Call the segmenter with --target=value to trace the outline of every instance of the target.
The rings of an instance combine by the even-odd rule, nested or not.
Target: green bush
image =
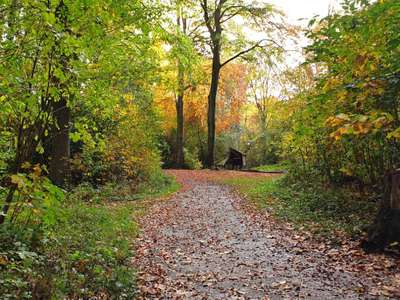
[[[44,222],[46,214],[40,216],[44,219],[34,218],[19,218],[12,224],[8,218],[6,223],[0,226],[0,293],[3,299],[29,299],[33,297],[40,299],[86,298],[97,297],[116,299],[132,299],[136,294],[135,271],[130,264],[132,254],[132,243],[138,232],[138,226],[135,220],[137,216],[143,213],[147,202],[137,200],[171,193],[179,187],[172,179],[160,172],[154,174],[150,181],[145,183],[129,185],[129,181],[118,184],[112,183],[96,188],[87,183],[79,186],[69,193],[65,200],[50,211],[56,222]]]
[[[184,148],[185,166],[190,169],[193,170],[198,170],[202,168],[202,164],[199,159],[197,153],[193,153],[185,148]]]
[[[2,271],[0,275],[0,292],[5,299],[30,299],[35,293],[41,298],[46,298],[51,295],[57,298],[71,297],[78,298],[95,296],[101,294],[112,295],[120,299],[130,299],[135,293],[134,278],[134,270],[129,267],[129,260],[132,255],[130,248],[130,242],[137,232],[137,227],[132,218],[132,208],[129,204],[116,207],[110,207],[105,204],[93,206],[76,199],[63,207],[59,221],[56,225],[49,228],[41,226],[33,227],[26,227],[19,224],[8,224],[0,228],[1,234],[0,262]]]

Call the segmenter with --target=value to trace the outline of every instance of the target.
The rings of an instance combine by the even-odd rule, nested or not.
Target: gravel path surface
[[[317,251],[309,252],[297,247],[298,241],[292,239],[288,233],[271,222],[261,222],[267,217],[249,213],[245,207],[245,202],[227,187],[198,179],[187,172],[174,172],[184,186],[183,190],[159,205],[143,220],[143,233],[139,239],[135,263],[139,270],[139,287],[141,292],[140,299],[362,299],[358,291],[370,283],[364,279],[357,278],[336,265],[332,265],[327,262],[326,256]]]

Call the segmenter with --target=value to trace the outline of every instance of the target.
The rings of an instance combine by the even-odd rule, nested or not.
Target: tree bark
[[[214,168],[215,160],[215,155],[214,151],[215,147],[215,136],[216,102],[220,73],[222,67],[248,53],[258,47],[260,47],[261,41],[248,48],[233,55],[233,56],[221,63],[221,51],[223,24],[229,20],[235,15],[239,15],[241,8],[231,4],[225,0],[214,1],[214,10],[209,7],[207,0],[200,1],[203,12],[205,24],[210,35],[210,45],[212,53],[212,72],[210,88],[208,99],[208,149],[207,158],[205,163],[207,167]],[[230,17],[226,15],[229,10],[237,8],[236,12],[229,13]]]
[[[366,252],[370,252],[383,251],[391,242],[400,242],[400,169],[399,169],[386,176],[385,183],[385,190],[380,209],[376,217],[374,222],[370,228],[368,234],[368,241],[363,241],[362,246]]]
[[[393,209],[400,209],[400,170],[395,171],[390,177],[391,182],[390,201],[390,208]]]
[[[69,176],[70,141],[69,136],[71,118],[70,117],[70,110],[67,105],[69,96],[66,95],[67,87],[69,83],[61,82],[58,78],[54,77],[54,85],[58,88],[60,95],[58,101],[54,100],[52,102],[52,112],[54,123],[52,130],[51,143],[51,151],[49,165],[49,177],[53,183],[59,186],[64,186]],[[63,31],[67,31],[69,27],[68,20],[69,11],[63,0],[61,0],[58,5],[55,11],[55,15],[59,24],[63,26]],[[71,56],[61,52],[59,59],[60,67],[66,75],[69,71],[69,63]],[[56,44],[57,48],[59,47],[58,41]]]
[[[212,75],[210,89],[208,99],[208,153],[206,165],[210,168],[214,166],[215,162],[215,151],[214,153],[215,146],[216,112],[216,101],[221,67],[220,58],[220,54],[219,49],[215,49],[213,54]]]
[[[69,136],[70,122],[70,111],[67,105],[67,100],[63,97],[58,101],[53,103],[53,116],[56,123],[53,127],[53,132],[51,140],[51,154],[49,164],[49,176],[53,183],[59,186],[64,186],[68,177],[69,173],[70,142]]]
[[[179,93],[177,97],[176,104],[177,122],[176,143],[175,165],[176,168],[183,168],[184,166],[184,105],[183,100],[184,96],[183,93]]]
[[[184,103],[185,83],[185,73],[184,66],[178,57],[177,61],[178,91],[176,101],[176,111],[177,123],[176,136],[175,163],[175,167],[179,169],[184,168],[185,161],[184,160]],[[178,35],[182,33],[187,36],[187,20],[183,12],[182,7],[178,5],[177,10],[177,26],[181,32],[178,31]]]
[[[261,160],[263,164],[266,164],[267,162],[267,155],[268,151],[267,142],[268,142],[267,137],[266,126],[267,128],[267,122],[266,118],[265,113],[264,111],[259,111],[260,117],[260,127],[262,150],[262,158]]]

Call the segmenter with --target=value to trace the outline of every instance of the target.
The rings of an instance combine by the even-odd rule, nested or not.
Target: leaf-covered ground
[[[296,232],[290,225],[276,222],[267,214],[255,210],[229,188],[217,183],[222,178],[228,178],[234,176],[271,176],[267,174],[217,171],[171,171],[182,185],[182,190],[170,199],[159,204],[142,220],[143,230],[137,244],[137,255],[134,263],[139,270],[138,281],[141,299],[330,299],[358,299],[395,298],[400,297],[400,279],[398,260],[381,255],[366,255],[360,250],[357,242],[348,241],[338,248],[314,240],[305,232]]]

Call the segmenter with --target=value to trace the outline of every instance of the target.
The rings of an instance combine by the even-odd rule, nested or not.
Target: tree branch
[[[233,6],[229,6],[223,10],[222,11],[220,16],[221,22],[221,23],[225,22],[235,16],[241,12],[245,10],[245,7],[241,5],[231,5]],[[231,13],[227,15],[227,13],[235,8],[236,10],[237,11]],[[226,16],[228,17],[224,20],[221,20]]]
[[[246,49],[240,52],[228,59],[224,62],[221,64],[221,68],[230,62],[248,53],[258,47],[262,47],[259,45],[266,40],[261,40],[249,48]]]
[[[245,10],[242,8],[240,9],[237,10],[237,11],[225,16],[224,14],[224,17],[226,18],[221,17],[220,23],[222,24],[226,22],[234,17],[238,15]]]
[[[200,4],[203,10],[204,20],[209,32],[211,35],[214,34],[214,30],[211,25],[211,20],[209,16],[208,9],[208,5],[207,0],[202,0],[202,2]]]

